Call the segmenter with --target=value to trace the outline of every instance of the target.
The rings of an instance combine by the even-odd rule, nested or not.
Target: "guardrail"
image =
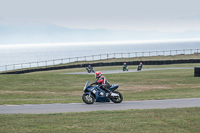
[[[154,51],[140,52],[136,52],[118,53],[103,54],[87,56],[78,57],[66,58],[50,60],[45,61],[31,62],[27,63],[15,64],[0,66],[0,71],[6,71],[19,69],[30,68],[41,67],[45,67],[54,65],[58,65],[75,62],[78,61],[91,61],[107,59],[118,58],[130,58],[135,57],[160,56],[179,55],[184,54],[182,55],[191,54],[199,53],[200,49],[185,49],[183,50],[176,50],[158,51]]]
[[[46,67],[40,68],[42,67],[37,68],[27,69],[23,69],[12,71],[8,71],[0,73],[1,74],[21,74],[35,72],[43,71],[56,70],[66,69],[73,68],[83,68],[88,66],[89,64],[93,66],[93,67],[108,66],[122,66],[124,62],[120,61],[122,62],[107,62],[91,63],[80,64],[72,65],[55,66]],[[142,61],[143,65],[160,65],[173,64],[190,63],[200,63],[200,59],[184,59],[182,60],[154,60]],[[137,65],[141,62],[139,61],[127,61],[126,64],[129,65]]]

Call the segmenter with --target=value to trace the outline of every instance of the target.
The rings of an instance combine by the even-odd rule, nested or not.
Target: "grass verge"
[[[12,132],[19,133],[24,132],[29,133],[33,132],[42,133],[56,133],[54,132],[63,133],[89,133],[93,132],[100,133],[130,133],[134,132],[135,133],[161,133],[159,132],[166,133],[191,133],[191,132],[195,133],[200,132],[200,108],[182,108],[180,109],[162,109],[140,110],[113,111],[102,111],[79,113],[73,113],[51,114],[40,114],[36,115],[18,114],[8,114],[0,115],[0,132],[4,133],[8,133]]]

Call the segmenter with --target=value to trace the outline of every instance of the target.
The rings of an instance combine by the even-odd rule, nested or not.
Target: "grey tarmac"
[[[101,71],[103,75],[104,74],[110,74],[123,73],[136,72],[141,72],[136,70],[137,69],[130,69],[127,71],[117,70],[113,70]],[[194,67],[178,67],[174,68],[156,68],[142,69],[142,71],[147,71],[162,70],[169,70],[184,69],[194,69]],[[66,73],[59,73],[62,74],[95,74],[93,73],[89,73],[86,71],[84,72],[80,72]]]
[[[121,103],[116,104],[111,102],[107,103],[99,103],[95,102],[94,104],[90,105],[88,105],[84,103],[71,103],[65,104],[66,103],[46,104],[34,104],[14,105],[0,105],[0,114],[39,114],[58,113],[77,112],[97,111],[104,111],[119,110],[138,109],[157,109],[176,108],[195,107],[200,107],[200,98],[188,98],[184,99],[176,99],[156,100],[152,100],[132,101],[124,101]]]

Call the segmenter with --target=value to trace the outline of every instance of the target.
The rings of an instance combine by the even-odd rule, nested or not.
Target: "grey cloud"
[[[5,21],[3,17],[0,16],[0,23],[3,23]]]
[[[196,14],[198,15],[188,16],[179,17],[178,19],[183,20],[200,20],[200,14]]]
[[[166,28],[175,25],[175,27],[181,23],[185,24],[185,19],[192,20],[200,20],[199,16],[194,16],[196,12],[196,14],[200,14],[200,7],[199,9],[200,1],[198,0],[168,0],[166,1],[156,0],[117,0],[56,0],[6,0],[0,0],[0,16],[5,18],[10,21],[16,22],[20,21],[29,22],[35,21],[45,23],[49,23],[53,24],[60,25],[71,28],[89,28],[93,29],[97,28],[118,29],[131,29],[146,30],[150,29],[155,30],[159,30],[161,26]],[[176,23],[172,20],[176,17]],[[185,17],[181,17],[184,13]],[[0,22],[2,21],[0,18]],[[183,28],[186,26],[182,26]],[[191,16],[193,17],[186,17]]]

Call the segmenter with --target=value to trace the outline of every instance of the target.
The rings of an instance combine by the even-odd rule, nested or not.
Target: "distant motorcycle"
[[[138,66],[137,71],[141,71],[142,70],[142,66],[141,62]]]
[[[93,72],[94,73],[95,73],[94,69],[91,67],[89,68],[88,66],[86,69],[88,72],[89,73]]]
[[[128,71],[128,66],[123,66],[123,71]]]
[[[89,85],[90,81],[87,81],[84,88],[84,94],[82,96],[82,100],[87,104],[92,104],[96,101],[97,102],[110,102],[110,100],[115,103],[121,103],[123,101],[123,97],[121,93],[116,91],[115,91],[119,86],[118,84],[112,85],[111,86],[109,89],[112,92],[110,96],[109,97],[109,93],[107,93],[102,89],[101,89],[99,85]]]

